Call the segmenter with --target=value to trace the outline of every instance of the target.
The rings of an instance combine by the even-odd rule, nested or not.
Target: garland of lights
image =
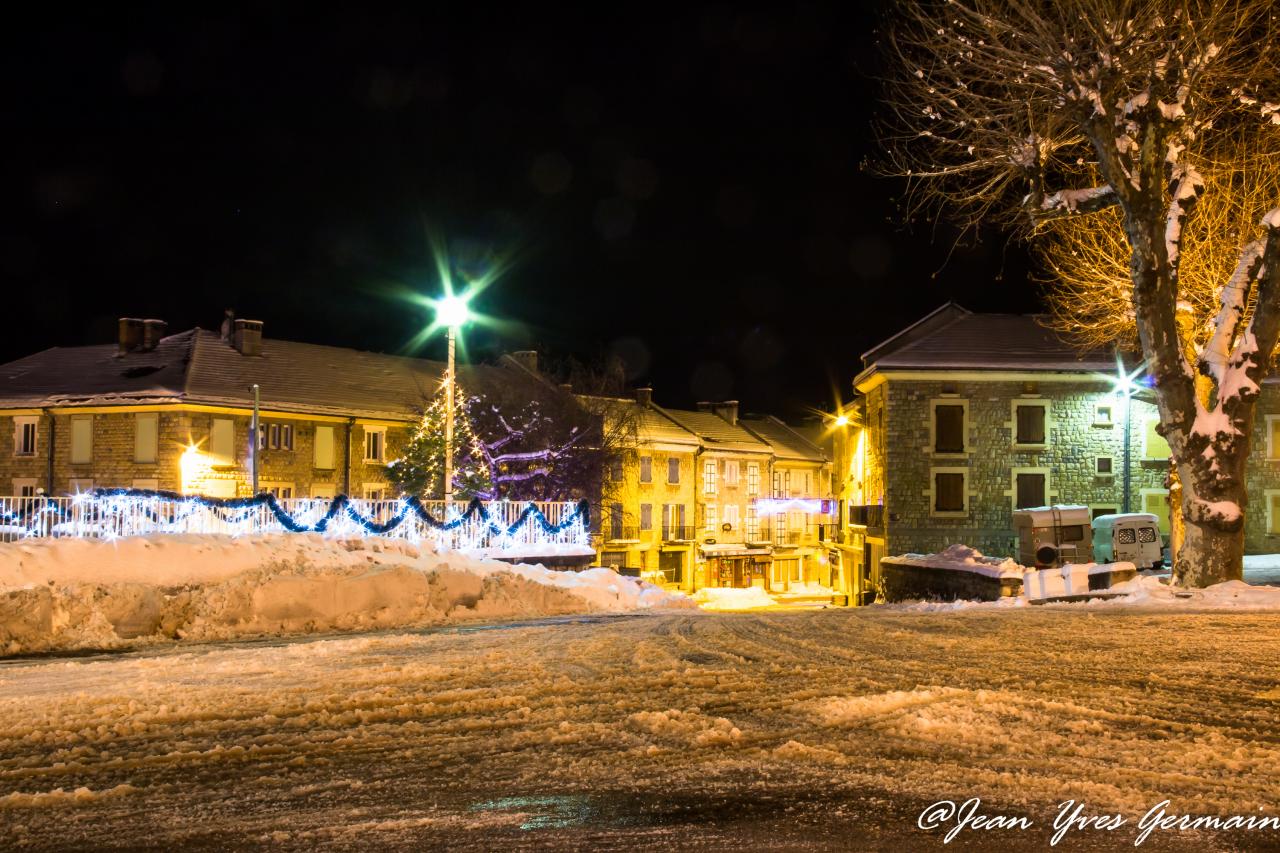
[[[476,518],[488,532],[500,537],[512,537],[531,523],[546,535],[561,534],[579,523],[584,529],[589,526],[589,503],[581,500],[558,524],[552,524],[535,504],[529,502],[511,525],[504,525],[494,520],[485,504],[477,498],[471,500],[462,513],[447,520],[436,519],[415,495],[401,500],[395,514],[385,522],[378,522],[362,515],[347,495],[339,495],[332,499],[325,514],[314,524],[301,523],[281,505],[275,496],[267,493],[241,498],[218,498],[203,496],[187,496],[167,491],[122,488],[116,489],[100,489],[76,497],[82,504],[85,500],[112,501],[128,500],[136,502],[148,519],[157,523],[167,523],[146,503],[158,500],[172,501],[183,508],[203,507],[218,512],[220,519],[232,523],[241,523],[253,514],[246,511],[234,522],[219,513],[228,510],[253,510],[265,505],[286,531],[294,533],[323,533],[343,514],[370,535],[384,535],[393,531],[406,521],[411,513],[429,528],[444,532],[454,530]],[[48,504],[39,511],[66,517],[67,510],[54,504]],[[3,518],[21,520],[12,513],[6,513]]]

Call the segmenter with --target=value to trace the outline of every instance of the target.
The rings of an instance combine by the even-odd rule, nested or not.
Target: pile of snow
[[[784,592],[777,593],[781,597],[818,597],[829,598],[835,595],[835,591],[831,588],[813,581],[808,581],[801,583],[792,582]]]
[[[693,599],[702,609],[717,611],[731,611],[757,609],[776,605],[777,601],[761,587],[752,586],[747,588],[705,587],[695,592]]]
[[[1024,573],[1023,596],[1031,601],[1073,595],[1085,595],[1091,593],[1089,577],[1096,574],[1132,573],[1136,572],[1136,566],[1131,562],[1099,563],[1064,564],[1060,567],[1040,570],[1029,569]],[[1114,586],[1105,591],[1111,593],[1117,592]]]
[[[81,539],[30,540],[0,545],[0,654],[83,648],[105,648],[164,639],[215,640],[252,636],[394,628],[466,621],[694,605],[684,596],[601,568],[578,573],[478,559],[458,552],[437,553],[400,540],[367,539],[335,540],[313,535],[281,534],[240,538],[209,535],[159,535],[106,542]]]
[[[891,562],[908,565],[971,572],[994,578],[1022,578],[1025,569],[1012,558],[990,557],[984,555],[976,549],[962,544],[952,544],[940,552],[926,555],[911,553],[888,558]]]
[[[1139,576],[1132,580],[1113,585],[1108,591],[1118,596],[1107,598],[1096,598],[1075,602],[1058,602],[1041,605],[1049,607],[1090,608],[1119,608],[1136,607],[1152,609],[1274,611],[1280,611],[1280,587],[1251,585],[1240,581],[1229,581],[1200,589],[1186,589],[1169,585],[1157,576]],[[996,602],[964,600],[949,602],[919,601],[880,605],[888,609],[915,612],[932,612],[977,609],[998,609],[1029,606],[1024,596],[1002,598]],[[1102,564],[1103,571],[1108,565]]]

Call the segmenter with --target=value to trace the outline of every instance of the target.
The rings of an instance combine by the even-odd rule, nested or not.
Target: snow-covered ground
[[[342,541],[311,535],[283,534],[240,538],[195,535],[138,537],[108,542],[83,539],[36,540],[0,545],[0,655],[143,644],[167,639],[202,640],[396,628],[475,620],[605,611],[618,612],[657,607],[694,606],[687,598],[601,568],[575,573],[481,559],[456,552],[437,554],[401,540],[371,538]]]
[[[1132,819],[1165,798],[1178,810],[1214,814],[1274,813],[1280,800],[1280,613],[1070,605],[920,614],[877,608],[713,614],[694,611],[628,616],[573,616],[527,624],[234,645],[175,646],[85,659],[30,660],[0,665],[0,819],[5,847],[196,849],[669,849],[1046,850],[1058,802],[1079,798],[1093,814],[1116,810],[1132,817],[1129,830],[1081,832],[1054,850],[1133,849]],[[968,833],[949,846],[914,825],[924,804],[976,796],[990,812],[1033,817],[1037,827],[1024,832]],[[1277,836],[1161,832],[1146,841],[1142,850],[1238,850]]]

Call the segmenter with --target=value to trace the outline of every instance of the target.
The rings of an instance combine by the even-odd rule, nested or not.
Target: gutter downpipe
[[[350,498],[351,478],[351,444],[353,433],[354,418],[348,418],[346,424],[346,429],[344,447],[344,468],[343,493]]]
[[[43,409],[44,414],[49,418],[48,453],[46,479],[46,497],[52,497],[54,493],[56,425],[56,420],[51,410]]]

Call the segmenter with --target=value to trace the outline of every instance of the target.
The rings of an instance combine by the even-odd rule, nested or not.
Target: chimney
[[[635,400],[641,405],[647,407],[652,405],[652,395],[653,391],[652,387],[647,386],[643,387],[638,387],[634,389]]]
[[[234,324],[233,346],[244,356],[260,356],[262,352],[262,333],[263,325],[262,321],[255,320],[235,319]]]
[[[118,318],[118,351],[121,356],[138,349],[142,346],[144,320],[135,318]]]
[[[167,325],[165,321],[157,319],[148,319],[143,321],[142,338],[139,351],[154,351],[160,340],[165,336]]]
[[[697,405],[699,410],[705,412],[713,413],[720,417],[731,425],[737,425],[738,419],[738,400],[727,400],[729,401],[707,402],[699,402]]]
[[[511,358],[531,373],[538,373],[538,355],[536,351],[530,350],[518,351],[510,353]]]

